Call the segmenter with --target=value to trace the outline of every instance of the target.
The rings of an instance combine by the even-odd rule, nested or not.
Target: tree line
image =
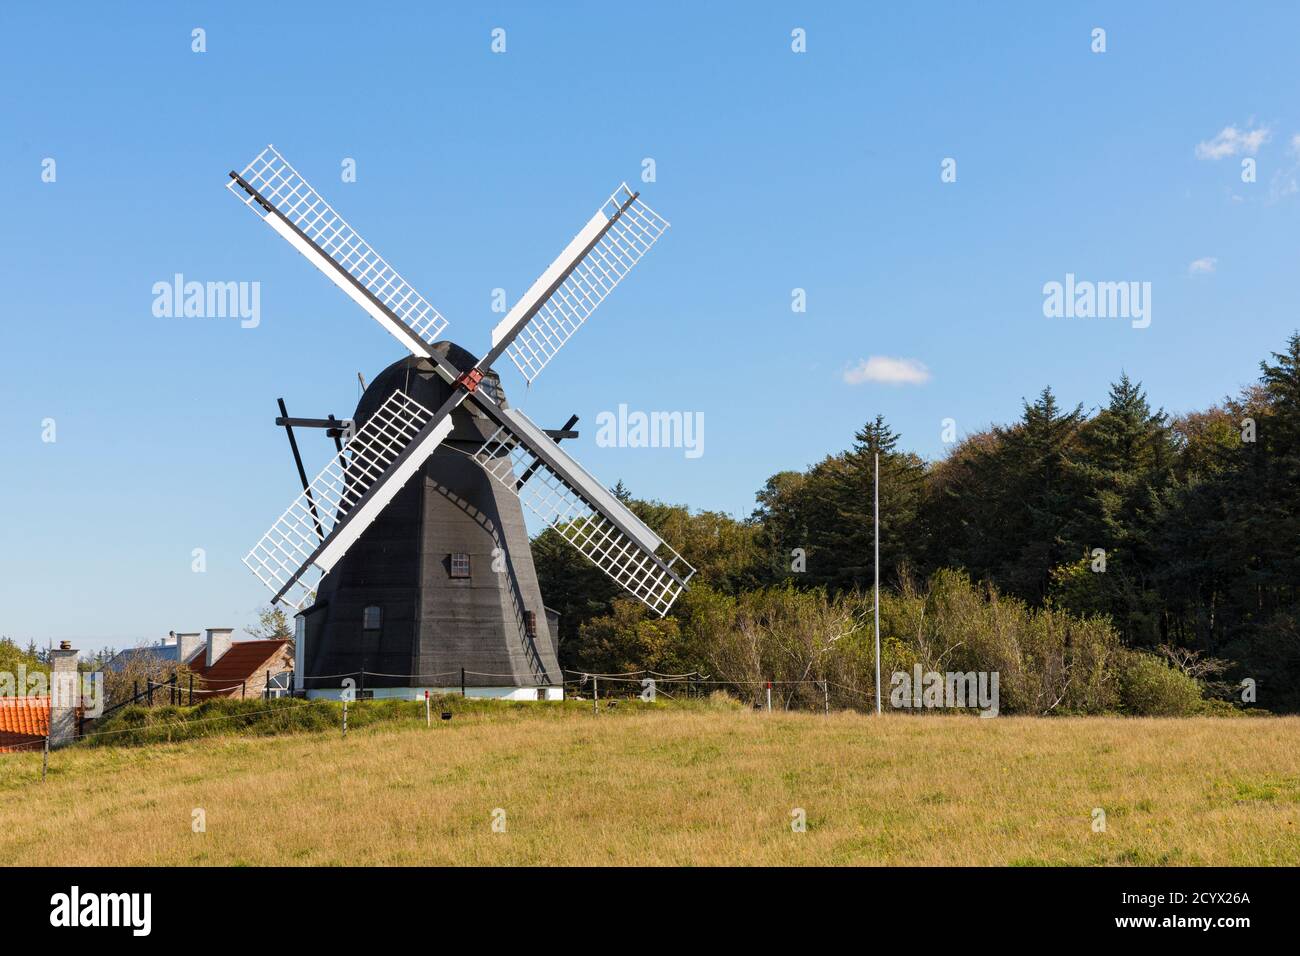
[[[821,601],[824,608],[842,608],[871,588],[873,468],[879,454],[882,612],[917,598],[922,612],[934,591],[950,593],[964,581],[986,607],[1010,602],[1028,614],[1104,626],[1113,639],[1109,683],[1117,695],[1124,682],[1124,662],[1151,670],[1152,659],[1199,682],[1206,695],[1231,696],[1247,680],[1267,710],[1300,710],[1300,337],[1299,332],[1261,364],[1259,380],[1204,410],[1172,415],[1152,404],[1141,384],[1121,373],[1096,411],[1062,405],[1049,386],[1024,404],[1018,420],[964,436],[937,462],[904,449],[901,436],[880,415],[863,425],[848,447],[802,470],[776,473],[757,491],[757,508],[746,518],[633,499],[621,483],[614,491],[699,570],[691,590],[662,622],[623,598],[615,586],[550,530],[534,539],[534,555],[547,604],[561,612],[560,656],[564,666],[579,669],[655,667],[716,669],[728,639],[745,628],[741,605],[769,632],[790,600]],[[905,616],[891,623],[899,664],[925,655]],[[732,602],[732,615],[705,639],[699,628],[717,602]],[[930,636],[938,645],[957,646],[973,619],[950,618],[951,633]]]

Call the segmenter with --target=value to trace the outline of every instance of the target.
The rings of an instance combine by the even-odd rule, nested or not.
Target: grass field
[[[40,782],[40,754],[0,756],[0,864],[198,864],[1015,864],[1300,864],[1300,718],[1244,719],[1001,718],[778,714],[716,709],[622,709],[597,716],[579,706],[536,704],[494,712],[478,709],[427,729],[421,718],[354,729],[283,736],[219,736],[179,743],[126,747],[72,747],[52,754],[48,780]],[[794,809],[806,812],[807,832],[792,832]],[[493,810],[505,810],[505,833],[492,831]],[[205,814],[206,832],[192,832],[193,810]],[[1094,832],[1094,807],[1105,811],[1105,832]]]

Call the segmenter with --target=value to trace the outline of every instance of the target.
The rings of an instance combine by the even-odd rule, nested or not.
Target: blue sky
[[[494,287],[517,298],[620,181],[627,179],[674,227],[532,386],[503,369],[509,396],[543,426],[582,416],[573,454],[609,485],[622,478],[635,494],[745,515],[766,478],[845,447],[858,427],[881,412],[924,457],[942,456],[941,420],[954,417],[959,434],[1015,418],[1022,400],[1050,383],[1064,402],[1096,406],[1123,369],[1171,412],[1205,406],[1255,378],[1259,361],[1297,327],[1299,106],[1295,46],[1300,10],[1293,4],[654,4],[310,4],[232,4],[6,5],[0,10],[0,256],[4,336],[0,351],[0,635],[125,646],[178,630],[250,624],[267,595],[239,559],[299,489],[283,433],[271,425],[279,395],[296,415],[350,414],[359,370],[369,378],[402,355],[402,348],[221,187],[270,141],[450,320],[449,337],[480,351],[499,316],[489,309]],[[1044,318],[1042,286],[1069,273],[1091,280],[1151,282],[1151,322]],[[704,413],[704,454],[688,459],[681,449],[596,448],[594,417],[625,402],[632,409]],[[154,317],[152,285],[180,273],[190,280],[260,282],[261,323]],[[921,384],[888,383],[851,373],[874,356],[870,369],[925,368]],[[323,435],[301,436],[313,472],[330,452]],[[1241,159],[1257,160],[1257,183],[1241,182]],[[1106,29],[1106,53],[1090,51],[1092,28]],[[957,160],[957,182],[940,182],[940,163]],[[339,181],[344,158],[356,160],[357,182]],[[506,30],[506,53],[490,51],[492,29]],[[206,550],[207,572],[191,572],[192,549]],[[806,289],[807,312],[792,312],[792,289]],[[191,52],[193,28],[205,29],[207,52]],[[656,182],[640,183],[644,158],[655,159]],[[793,29],[806,30],[806,53],[791,51]],[[41,181],[44,159],[55,159],[56,181]],[[44,420],[55,420],[56,442],[41,441]]]

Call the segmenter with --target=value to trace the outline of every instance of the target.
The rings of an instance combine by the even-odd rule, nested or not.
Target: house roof
[[[50,697],[0,697],[0,753],[35,749],[38,744],[42,744],[49,731]]]
[[[258,639],[233,643],[227,651],[209,668],[203,656],[196,658],[190,668],[201,678],[207,688],[214,691],[228,690],[232,692],[255,674],[266,669],[266,665],[289,644],[289,640],[269,640]]]
[[[160,661],[176,661],[178,657],[178,647],[174,644],[130,648],[121,650],[110,659],[105,666],[110,670],[119,670],[134,660],[143,657],[150,657]]]
[[[147,658],[160,662],[177,662],[180,658],[180,643],[174,635],[168,642],[122,649],[103,665],[107,670],[120,671],[134,661],[143,658]],[[203,655],[206,648],[206,641],[198,640],[192,645],[187,657],[182,662],[192,665],[196,657]],[[197,634],[180,636],[197,638]]]

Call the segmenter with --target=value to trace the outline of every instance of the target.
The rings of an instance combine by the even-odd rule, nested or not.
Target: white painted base
[[[552,686],[530,687],[505,686],[501,687],[466,687],[465,697],[521,701],[536,701],[540,699],[539,692],[544,692],[546,701],[558,701],[564,699],[563,688]],[[461,691],[459,685],[452,687],[425,687],[367,688],[367,695],[373,695],[373,699],[401,699],[417,701],[424,700],[425,690],[434,695],[459,695]],[[310,699],[341,700],[342,688],[307,689],[306,696]]]

